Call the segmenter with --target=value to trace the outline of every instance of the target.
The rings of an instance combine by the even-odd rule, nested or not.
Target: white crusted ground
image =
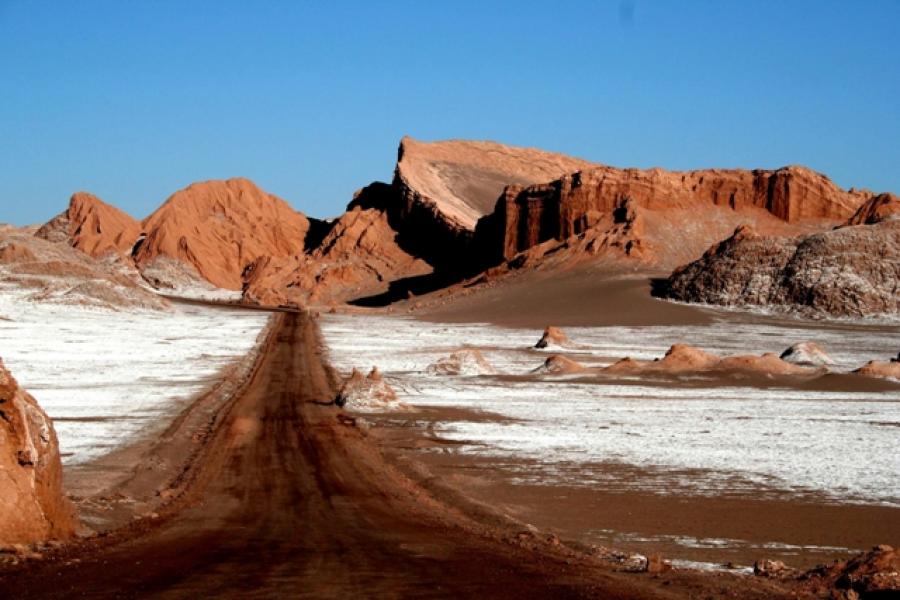
[[[76,306],[61,306],[27,301],[23,294],[7,288],[0,292],[0,355],[13,374],[54,420],[65,464],[76,464],[110,451],[146,431],[162,428],[185,404],[191,396],[207,387],[223,367],[250,351],[268,318],[266,313],[174,304],[170,311],[115,311]]]
[[[532,349],[541,331],[498,328],[488,325],[435,324],[407,318],[327,315],[322,328],[333,364],[340,370],[377,366],[396,389],[399,399],[411,405],[460,407],[493,412],[508,417],[508,421],[464,420],[444,422],[437,431],[447,438],[471,442],[466,451],[499,457],[512,455],[535,462],[521,473],[522,479],[556,478],[574,483],[708,494],[765,487],[794,495],[812,495],[842,502],[880,503],[900,506],[900,392],[820,391],[781,387],[756,387],[737,379],[724,385],[687,377],[677,386],[640,381],[586,382],[575,376],[523,377],[542,363],[548,353]],[[742,324],[731,318],[710,326],[571,328],[565,330],[578,349],[566,353],[586,365],[607,364],[625,356],[643,359],[659,358],[672,343],[685,342],[722,355],[778,353],[797,341],[812,340],[823,345],[836,362],[835,371],[849,371],[871,359],[897,355],[897,328],[838,324],[807,326],[800,323]],[[451,377],[428,374],[428,364],[464,346],[478,348],[499,373],[495,376]],[[590,467],[599,463],[634,469],[637,475],[625,481],[608,469]]]

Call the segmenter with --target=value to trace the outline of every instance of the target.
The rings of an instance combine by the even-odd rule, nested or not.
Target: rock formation
[[[619,373],[636,374],[656,373],[670,375],[705,372],[743,372],[767,375],[789,375],[793,376],[814,375],[820,372],[816,369],[803,367],[786,362],[773,353],[767,353],[760,356],[746,355],[720,357],[686,344],[674,344],[665,354],[663,358],[650,361],[645,361],[625,358],[605,368],[602,372],[615,374]]]
[[[874,197],[862,204],[859,208],[848,220],[846,226],[856,225],[871,224],[900,218],[900,198],[893,194],[889,193],[884,193]]]
[[[439,270],[457,271],[461,269],[460,259],[468,250],[478,219],[491,212],[505,186],[512,184],[527,185],[549,181],[571,172],[595,166],[584,160],[530,148],[515,147],[492,142],[454,140],[424,143],[405,136],[401,141],[393,181],[390,185],[377,182],[360,191],[353,202],[365,208],[373,207],[386,210],[392,227],[398,232],[398,243],[407,251],[425,260]]]
[[[62,469],[57,438],[51,421],[31,395],[19,388],[18,384],[0,360],[0,481],[0,544],[30,543],[52,539],[64,539],[72,536],[75,528],[74,512],[64,494],[62,484]]]
[[[94,195],[84,192],[79,192],[72,195],[68,209],[41,227],[35,235],[52,242],[64,242],[96,258],[109,253],[130,254],[141,232],[141,226],[139,222],[117,208],[105,203]]]
[[[882,361],[872,360],[862,367],[853,372],[859,375],[869,377],[888,378],[900,380],[900,362],[895,360],[887,361]]]
[[[569,344],[569,338],[562,330],[553,326],[548,326],[545,329],[540,340],[536,343],[535,348],[542,349],[556,347],[563,347]]]
[[[807,341],[795,344],[786,349],[780,356],[782,360],[795,364],[807,366],[822,366],[833,365],[834,361],[820,345],[814,342]]]
[[[471,376],[496,374],[496,370],[492,366],[478,349],[470,348],[465,348],[440,359],[427,367],[427,372],[438,375],[448,375]]]
[[[236,178],[195,183],[175,193],[142,224],[145,236],[135,249],[134,258],[139,268],[152,264],[157,257],[163,256],[189,264],[207,281],[220,288],[241,291],[246,267],[263,257],[277,259],[303,254],[310,221],[302,214],[295,211],[283,200],[262,190],[247,179]]]
[[[405,252],[395,242],[396,233],[389,225],[385,213],[374,209],[364,210],[357,206],[347,212],[335,222],[326,236],[310,253],[282,257],[262,256],[248,266],[243,273],[243,294],[246,301],[267,305],[319,303],[332,303],[385,292],[393,280],[431,273],[431,266]]]
[[[856,599],[864,600],[869,599],[894,598],[900,596],[900,552],[888,545],[880,545],[847,561],[837,561],[833,564],[815,568],[803,574],[800,578],[806,591],[810,592],[817,597]]]
[[[730,238],[713,246],[699,259],[675,270],[669,278],[663,295],[676,300],[735,306],[758,306],[791,308],[812,314],[844,316],[894,315],[900,311],[900,220],[889,218],[890,209],[900,203],[893,197],[892,204],[863,207],[843,226],[833,230],[802,237],[772,237],[760,235],[747,227],[739,227]]]
[[[542,374],[569,374],[581,372],[585,370],[584,366],[578,362],[561,355],[552,355],[546,359],[545,363],[532,372]]]
[[[494,213],[482,218],[477,225],[474,245],[489,265],[511,259],[516,255],[548,240],[562,241],[597,228],[607,228],[603,220],[622,208],[627,199],[643,212],[645,222],[644,243],[654,248],[654,255],[644,257],[663,264],[693,259],[713,241],[720,239],[739,222],[752,221],[770,230],[796,231],[799,224],[846,221],[869,196],[866,192],[843,191],[824,176],[805,168],[792,166],[774,170],[705,170],[684,172],[597,167],[569,174],[552,182],[529,186],[513,185],[506,188],[497,203]]]
[[[0,234],[0,288],[20,296],[26,300],[68,305],[90,306],[116,310],[132,308],[165,309],[169,303],[142,285],[140,276],[127,258],[115,253],[96,259],[64,243],[53,243],[17,229]]]
[[[363,411],[394,409],[404,409],[409,407],[398,401],[395,391],[383,378],[377,368],[373,368],[367,376],[355,368],[343,384],[334,402],[338,406],[344,408]]]

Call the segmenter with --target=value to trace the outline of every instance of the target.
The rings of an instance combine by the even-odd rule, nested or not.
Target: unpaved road
[[[322,357],[316,324],[304,315],[282,313],[251,381],[212,437],[184,506],[152,527],[114,544],[87,546],[73,558],[25,563],[25,567],[0,574],[0,598],[145,597],[185,598],[360,597],[403,598],[413,597],[540,598],[592,597],[613,598],[677,598],[714,596],[737,589],[734,582],[705,578],[660,579],[593,568],[586,559],[574,559],[506,543],[488,527],[429,494],[387,464],[371,440],[334,407],[325,405],[334,395],[334,381]],[[741,596],[765,597],[759,590]]]

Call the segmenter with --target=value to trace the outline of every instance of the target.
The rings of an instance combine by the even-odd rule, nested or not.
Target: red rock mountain
[[[479,218],[492,212],[500,194],[507,185],[527,185],[549,181],[571,172],[587,169],[598,165],[583,160],[532,148],[523,148],[485,141],[454,140],[434,142],[421,142],[407,136],[401,140],[395,175],[395,183],[403,200],[401,211],[412,212],[418,204],[425,207],[452,227],[473,231]]]
[[[676,264],[696,257],[712,242],[721,239],[738,224],[751,222],[761,229],[782,233],[797,232],[804,226],[820,228],[848,218],[871,194],[840,189],[824,176],[802,167],[788,167],[776,170],[710,170],[678,172],[601,167],[570,174],[549,183],[525,187],[513,185],[505,189],[493,214],[481,219],[477,227],[475,246],[480,254],[495,264],[549,240],[562,240],[584,234],[600,225],[604,230],[627,219],[618,216],[628,200],[633,221],[638,218],[642,221],[640,234],[633,242],[644,247],[643,258],[662,264]]]
[[[0,544],[30,543],[52,539],[64,539],[73,536],[75,526],[74,513],[63,492],[61,463],[57,439],[53,424],[31,395],[20,389],[16,381],[0,360],[0,451],[0,472],[2,476],[0,499]]]
[[[354,205],[386,211],[390,226],[398,232],[398,243],[408,252],[423,259],[441,271],[459,270],[462,255],[466,252],[478,219],[492,211],[498,197],[506,186],[512,184],[526,185],[549,181],[564,174],[596,165],[580,159],[534,149],[509,146],[492,142],[455,140],[434,142],[422,142],[406,136],[401,140],[392,184],[375,183],[358,192]]]
[[[133,256],[139,268],[151,265],[156,258],[161,257],[178,260],[191,266],[207,281],[222,289],[241,290],[243,283],[242,274],[247,266],[263,257],[278,259],[303,254],[310,221],[304,215],[294,210],[283,200],[262,190],[247,179],[237,178],[223,181],[209,181],[193,184],[171,196],[156,212],[143,221],[143,230],[146,235]]]
[[[99,257],[110,253],[129,254],[141,231],[140,223],[124,212],[104,202],[92,194],[85,192],[77,192],[71,197],[68,209],[41,227],[37,232],[36,236],[55,242],[64,242],[94,257]]]

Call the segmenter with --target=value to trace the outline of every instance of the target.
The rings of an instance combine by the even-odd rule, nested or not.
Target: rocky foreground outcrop
[[[95,258],[110,254],[130,254],[135,243],[141,233],[141,224],[129,215],[115,207],[107,204],[92,194],[85,192],[77,192],[71,197],[69,205],[66,210],[37,230],[36,236],[52,242],[63,242]]]
[[[30,394],[19,388],[18,384],[0,360],[0,545],[34,542],[72,537],[75,529],[74,513],[63,492],[62,481],[62,469],[57,438],[52,422]]]
[[[849,316],[895,315],[900,313],[900,220],[894,217],[900,202],[894,195],[883,195],[866,202],[842,227],[808,236],[782,237],[761,235],[749,227],[740,227],[727,239],[713,246],[699,259],[675,270],[668,279],[663,295],[674,300],[733,306],[758,306],[791,309],[814,315]]]

